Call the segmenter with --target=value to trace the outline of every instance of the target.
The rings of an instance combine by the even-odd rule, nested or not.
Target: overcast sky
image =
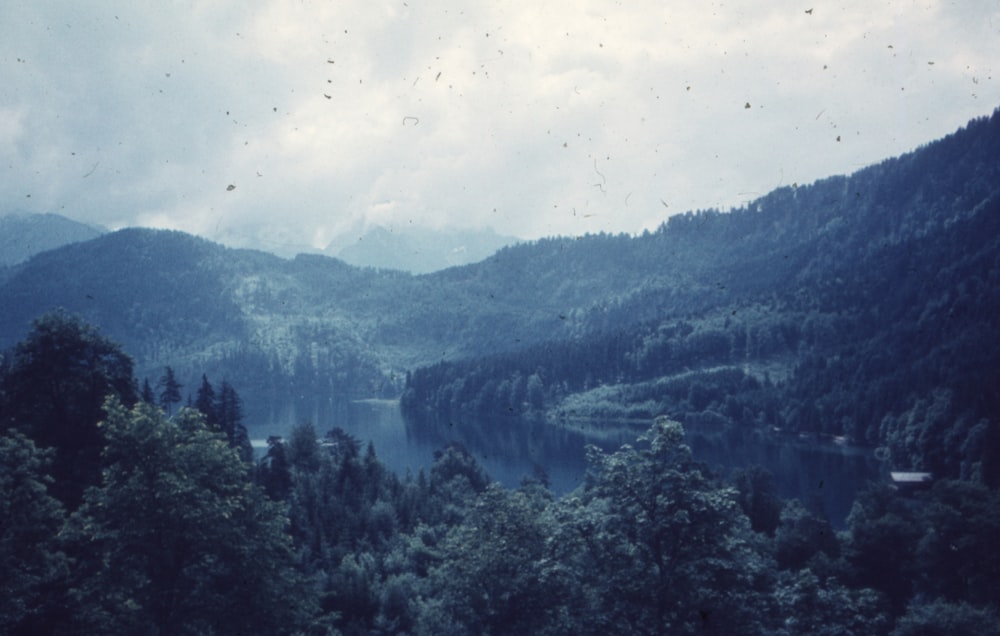
[[[134,225],[180,229],[233,245],[323,247],[338,235],[371,225],[491,228],[521,238],[652,229],[672,214],[703,208],[729,209],[778,187],[848,172],[927,143],[1000,106],[1000,0],[690,1],[421,1],[335,0],[121,2],[4,0],[0,15],[0,211],[54,212],[112,228]]]

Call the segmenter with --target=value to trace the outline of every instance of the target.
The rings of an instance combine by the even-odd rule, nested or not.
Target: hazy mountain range
[[[21,263],[35,254],[68,244],[92,239],[106,232],[106,229],[77,222],[57,214],[34,214],[23,212],[15,212],[0,217],[0,266],[7,266]]]
[[[641,236],[607,235],[547,239],[510,246],[479,262],[422,275],[356,266],[323,255],[300,255],[290,260],[262,252],[231,249],[179,232],[127,229],[45,251],[0,273],[0,346],[8,347],[24,336],[33,317],[59,306],[100,327],[135,357],[138,375],[153,380],[170,364],[191,391],[202,373],[229,380],[247,400],[248,427],[266,432],[288,400],[329,403],[358,398],[406,396],[415,407],[469,413],[529,409],[555,416],[608,413],[640,416],[669,407],[705,424],[748,424],[823,433],[875,444],[899,438],[900,452],[923,453],[924,441],[905,448],[905,432],[959,447],[996,419],[1000,394],[989,369],[1000,368],[1000,118],[996,113],[918,150],[851,174],[777,190],[737,210],[686,213]],[[394,233],[379,232],[356,244],[391,244]]]
[[[413,227],[393,228],[374,226],[365,230],[346,232],[321,250],[305,247],[295,248],[287,246],[258,249],[289,258],[299,253],[315,254],[320,253],[337,258],[355,266],[397,270],[415,273],[426,273],[483,260],[503,247],[521,242],[515,237],[498,235],[492,229],[474,230],[454,230]],[[35,254],[68,244],[92,239],[108,232],[105,228],[84,224],[55,213],[38,214],[23,212],[14,212],[0,217],[0,267],[23,262]]]
[[[518,238],[498,235],[490,229],[480,230],[434,230],[417,227],[391,228],[376,226],[355,237],[351,232],[345,234],[325,248],[324,253],[356,266],[394,269],[416,273],[428,273],[456,266],[482,261],[503,247],[521,242]]]

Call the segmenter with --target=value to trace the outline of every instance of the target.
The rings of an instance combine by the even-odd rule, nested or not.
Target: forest
[[[1000,121],[1000,110],[926,146],[845,176],[782,187],[735,210],[680,213],[644,234],[554,237],[508,247],[482,262],[423,275],[353,266],[329,257],[234,250],[179,232],[126,229],[51,249],[0,269],[0,634],[283,634],[997,634],[1000,630],[1000,562],[993,546],[1000,522],[1000,348]],[[277,426],[275,414],[292,401],[333,405],[371,398],[399,398],[404,413],[441,428],[493,426],[480,437],[500,436],[516,417],[547,428],[642,423],[643,437],[618,449],[589,449],[586,476],[572,492],[553,493],[544,467],[506,487],[491,479],[470,447],[444,443],[428,469],[397,475],[379,459],[378,450],[330,422],[305,419]],[[730,440],[793,436],[859,446],[895,470],[932,473],[933,481],[912,489],[875,481],[859,494],[845,523],[833,523],[813,501],[781,500],[774,476],[758,466],[726,471],[699,463],[685,443],[685,432],[719,434]]]
[[[0,379],[0,632],[9,634],[80,633],[179,634],[860,634],[1000,634],[1000,559],[993,544],[1000,531],[1000,494],[980,479],[938,479],[931,488],[907,493],[876,483],[858,497],[844,531],[837,532],[805,502],[778,500],[771,475],[757,468],[720,475],[694,461],[684,441],[684,423],[663,416],[651,419],[645,436],[612,452],[589,450],[587,476],[578,490],[557,498],[547,487],[544,470],[508,490],[493,482],[463,446],[441,447],[430,470],[401,476],[386,469],[373,449],[339,429],[321,432],[308,422],[295,427],[287,438],[271,438],[262,457],[248,452],[238,390],[224,380],[218,390],[204,374],[195,398],[182,407],[176,379],[168,367],[155,385],[136,382],[132,359],[119,345],[79,318],[58,311],[38,317],[27,337],[3,354]]]
[[[78,315],[131,352],[139,379],[156,378],[170,365],[183,385],[196,386],[204,374],[243,388],[247,426],[254,438],[290,432],[273,426],[273,414],[294,398],[346,403],[356,399],[400,397],[412,412],[460,415],[527,413],[555,422],[576,418],[673,416],[690,428],[783,431],[841,438],[889,451],[899,467],[964,478],[985,470],[988,483],[997,483],[997,461],[978,440],[994,436],[1000,389],[982,369],[997,367],[1000,306],[1000,117],[999,111],[908,154],[814,183],[786,185],[733,211],[706,210],[670,216],[658,229],[635,236],[605,234],[548,238],[509,247],[478,263],[418,276],[397,271],[354,267],[333,258],[305,254],[288,260],[260,252],[230,249],[184,233],[129,228],[36,254],[25,262],[0,268],[0,347],[11,347],[24,338],[35,318],[58,307]]]
[[[747,208],[723,214],[711,211],[672,217],[658,231],[640,239],[604,238],[568,246],[617,275],[610,262],[621,260],[649,274],[645,286],[628,293],[607,296],[586,311],[575,309],[559,315],[571,333],[521,344],[517,349],[437,361],[409,372],[402,400],[404,411],[463,421],[498,413],[544,417],[552,423],[582,418],[597,421],[652,418],[666,412],[696,430],[744,433],[769,430],[834,438],[879,449],[896,469],[929,471],[940,476],[981,480],[992,487],[1000,486],[1000,389],[989,369],[1000,367],[1000,224],[1000,171],[1000,114],[931,146],[854,174],[807,186],[779,189]],[[531,247],[518,246],[498,255],[511,261]],[[647,252],[665,257],[656,268]],[[616,242],[630,246],[631,252],[615,250]]]

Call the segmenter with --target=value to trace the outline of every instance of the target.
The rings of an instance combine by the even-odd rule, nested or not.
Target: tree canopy
[[[99,483],[99,457],[103,441],[96,425],[103,417],[103,402],[110,394],[129,406],[138,399],[131,359],[118,345],[100,334],[96,328],[62,312],[47,313],[36,320],[29,335],[14,348],[11,360],[0,379],[0,419],[3,427],[21,431],[43,448],[54,448],[55,456],[51,468],[54,479],[51,492],[71,509],[78,504],[85,488]]]
[[[91,489],[69,523],[70,543],[77,552],[88,555],[89,566],[77,590],[84,624],[99,632],[142,634],[203,633],[294,633],[304,627],[312,615],[309,587],[295,569],[293,549],[282,508],[246,479],[246,466],[221,434],[210,430],[199,413],[183,408],[173,420],[166,420],[160,411],[142,402],[130,410],[116,400],[110,400],[102,427],[107,440],[104,455],[104,480],[99,488]]]

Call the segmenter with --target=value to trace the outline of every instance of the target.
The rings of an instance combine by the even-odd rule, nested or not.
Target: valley
[[[1000,115],[994,114],[905,156],[812,184],[783,187],[738,209],[692,212],[668,218],[657,231],[636,236],[604,234],[549,238],[506,247],[480,262],[420,275],[387,269],[361,268],[315,253],[289,259],[250,250],[232,249],[180,232],[126,229],[45,251],[0,273],[0,346],[9,347],[23,337],[36,317],[57,308],[79,316],[121,344],[135,359],[137,378],[155,381],[169,365],[190,393],[202,374],[231,383],[244,396],[248,427],[255,433],[275,433],[274,413],[292,397],[340,404],[359,399],[401,397],[405,412],[486,416],[499,414],[649,419],[665,412],[695,429],[782,430],[845,437],[855,444],[890,447],[899,464],[954,475],[984,470],[1000,481],[995,457],[969,440],[992,434],[1000,394],[981,369],[994,368],[1000,356],[994,343],[999,312]]]

